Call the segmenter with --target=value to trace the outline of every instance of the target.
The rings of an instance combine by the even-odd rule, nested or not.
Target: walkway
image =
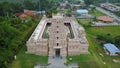
[[[66,62],[66,57],[56,57],[52,58],[54,57],[49,57],[48,60],[48,64],[38,64],[33,67],[36,68],[79,68],[77,64],[69,64],[68,66],[63,63]]]
[[[50,63],[50,66],[49,64],[47,68],[68,68],[68,66],[64,65],[64,62],[66,62],[66,57],[56,57],[52,58],[54,57],[49,57],[48,59],[48,63]]]

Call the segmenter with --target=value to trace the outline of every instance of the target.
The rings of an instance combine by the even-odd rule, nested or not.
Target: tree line
[[[13,61],[15,54],[16,56],[19,51],[23,46],[23,45],[25,46],[27,40],[30,35],[35,27],[39,21],[40,20],[31,20],[25,23],[21,23],[21,20],[18,18],[12,18],[0,17],[0,31],[1,29],[0,34],[0,68],[8,68],[8,64],[12,63],[12,61]]]
[[[3,16],[8,16],[9,15],[10,16],[14,14],[14,13],[18,13],[23,12],[24,9],[34,10],[38,10],[38,6],[37,8],[38,4],[37,3],[29,1],[29,0],[24,1],[26,2],[20,3],[10,3],[6,1],[0,3],[0,10],[1,8],[0,15]]]

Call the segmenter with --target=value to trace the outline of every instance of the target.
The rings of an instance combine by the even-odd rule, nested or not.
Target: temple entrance
[[[60,49],[55,49],[55,54],[56,56],[60,56]]]

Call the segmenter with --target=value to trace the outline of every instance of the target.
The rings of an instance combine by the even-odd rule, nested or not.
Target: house
[[[27,16],[34,17],[35,16],[35,12],[34,11],[30,11],[30,10],[26,12],[23,13],[26,14]]]
[[[84,15],[88,15],[88,10],[84,9],[79,9],[75,12],[77,12],[77,14]]]
[[[72,7],[78,9],[80,9],[82,6],[83,5],[77,4],[71,4]]]
[[[28,20],[28,16],[24,13],[20,15],[19,18],[20,18],[22,22],[27,22]]]
[[[120,49],[117,48],[114,44],[108,43],[106,44],[104,44],[104,48],[108,53],[110,56],[117,56],[118,54],[119,52],[120,54]]]
[[[67,10],[71,8],[68,6],[59,6],[58,5],[57,10]]]
[[[77,10],[71,13],[78,19],[93,19],[95,17],[93,16],[88,14],[88,10],[84,9],[81,9]]]
[[[106,23],[113,23],[115,20],[113,18],[106,16],[101,16],[97,18],[99,21]]]
[[[15,17],[19,17],[22,21],[22,22],[26,22],[31,19],[34,19],[36,15],[35,11],[27,10],[23,13],[18,13],[14,14]]]

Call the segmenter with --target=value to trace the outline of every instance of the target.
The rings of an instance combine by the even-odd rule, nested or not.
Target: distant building
[[[88,15],[88,10],[84,9],[79,9],[75,12],[77,12],[77,14],[84,15]]]
[[[57,10],[67,10],[71,8],[68,6],[59,6],[58,5]]]
[[[101,16],[97,18],[99,21],[106,23],[113,23],[115,20],[113,18],[106,16]]]
[[[93,19],[95,17],[88,14],[89,11],[85,9],[80,9],[78,10],[77,10],[71,13],[77,18],[80,19]]]
[[[59,4],[61,5],[56,7],[58,11],[59,10],[67,10],[71,8],[71,7],[68,1],[67,0],[64,2]]]
[[[25,10],[24,13],[15,13],[14,15],[15,17],[19,17],[22,21],[22,22],[26,22],[31,19],[34,19],[36,15],[35,11],[27,10]]]
[[[101,7],[108,10],[112,12],[119,12],[120,11],[120,7],[117,6],[109,3],[104,3],[100,5]]]
[[[27,22],[28,20],[28,16],[27,15],[23,13],[24,14],[22,14],[19,16],[22,21],[23,22]]]
[[[108,43],[106,44],[104,44],[104,48],[108,53],[110,56],[118,56],[116,55],[120,54],[120,49],[117,48],[114,44]]]
[[[71,4],[72,9],[73,8],[79,9],[84,6],[81,5],[79,4]]]

